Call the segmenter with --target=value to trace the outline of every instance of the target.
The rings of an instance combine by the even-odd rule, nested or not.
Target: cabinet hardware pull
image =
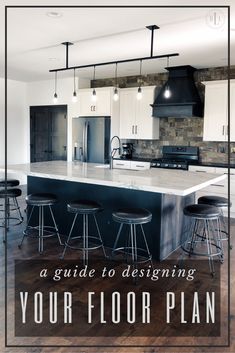
[[[223,125],[222,131],[222,135],[224,135],[225,127],[225,125]]]
[[[227,124],[226,131],[226,135],[228,135],[228,126]]]
[[[116,165],[122,166],[126,165],[121,163],[116,163]]]
[[[216,184],[211,184],[211,186],[222,187],[226,187],[224,185]]]
[[[132,134],[134,134],[134,125],[132,125]]]
[[[135,134],[137,134],[137,125],[135,125]]]
[[[196,170],[196,172],[202,173],[206,173],[206,171],[202,170]]]

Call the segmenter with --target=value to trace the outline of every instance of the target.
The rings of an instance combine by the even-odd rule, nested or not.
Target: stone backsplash
[[[185,145],[198,146],[200,150],[200,160],[203,162],[228,163],[228,144],[225,142],[203,142],[203,118],[168,118],[160,118],[160,140],[130,140],[129,142],[134,143],[134,156],[153,158],[161,156],[163,145]],[[136,87],[140,84],[144,86],[153,85],[160,87],[167,81],[168,73],[160,73],[158,74],[152,74],[140,76],[131,76],[118,78],[118,85],[121,88]],[[228,79],[228,71],[227,67],[217,67],[215,68],[201,69],[196,72],[194,77],[202,100],[204,100],[204,86],[201,82],[206,81]],[[115,78],[109,78],[107,79],[98,79],[91,82],[91,87],[115,86]],[[230,66],[230,78],[235,78],[235,66]],[[230,158],[231,163],[235,163],[235,153],[231,153]],[[235,147],[235,143],[231,143],[229,147]]]

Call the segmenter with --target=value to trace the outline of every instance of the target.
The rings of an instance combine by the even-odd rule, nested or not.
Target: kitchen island
[[[43,192],[55,193],[60,201],[55,207],[55,214],[60,233],[67,234],[72,220],[72,215],[67,212],[67,202],[76,199],[90,199],[101,203],[104,209],[99,215],[98,219],[105,245],[112,248],[117,233],[118,225],[112,221],[112,211],[124,207],[141,207],[149,209],[153,215],[152,222],[145,225],[146,234],[153,257],[157,260],[163,260],[182,243],[182,234],[185,224],[183,213],[184,206],[195,202],[195,192],[221,180],[226,178],[226,175],[197,173],[180,170],[152,169],[143,171],[111,169],[106,165],[76,162],[52,161],[10,166],[7,172],[24,173],[28,176],[28,193]]]

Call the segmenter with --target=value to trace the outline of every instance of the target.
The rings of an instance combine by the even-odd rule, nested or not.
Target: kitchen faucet
[[[111,140],[110,143],[110,169],[113,169],[113,160],[114,156],[118,150],[119,154],[121,153],[121,143],[120,138],[116,135],[114,135]],[[112,148],[112,144],[114,139],[117,139],[118,141],[119,147]]]

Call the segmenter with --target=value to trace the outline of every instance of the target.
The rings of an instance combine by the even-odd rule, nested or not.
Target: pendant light
[[[168,81],[165,87],[164,96],[166,99],[170,98],[171,94],[170,87],[169,89],[169,84]],[[167,69],[169,66],[169,57],[167,57]]]
[[[114,91],[113,98],[114,101],[118,101],[119,97],[118,89],[117,80],[117,64],[116,62],[115,73],[115,87]]]
[[[140,75],[139,73],[140,77],[140,84],[137,91],[137,96],[135,97],[139,100],[143,99],[142,98],[142,90],[141,86],[142,74],[142,60],[140,60]]]
[[[95,87],[92,92],[92,97],[91,98],[93,102],[96,102],[97,101],[97,97]],[[93,80],[94,82],[95,80],[95,65],[94,65]]]
[[[77,102],[77,95],[76,90],[75,75],[75,68],[74,71],[74,89],[72,98],[72,102],[75,102],[73,103]]]
[[[53,102],[55,105],[58,101],[57,88],[57,70],[55,73],[55,89],[53,98]]]

